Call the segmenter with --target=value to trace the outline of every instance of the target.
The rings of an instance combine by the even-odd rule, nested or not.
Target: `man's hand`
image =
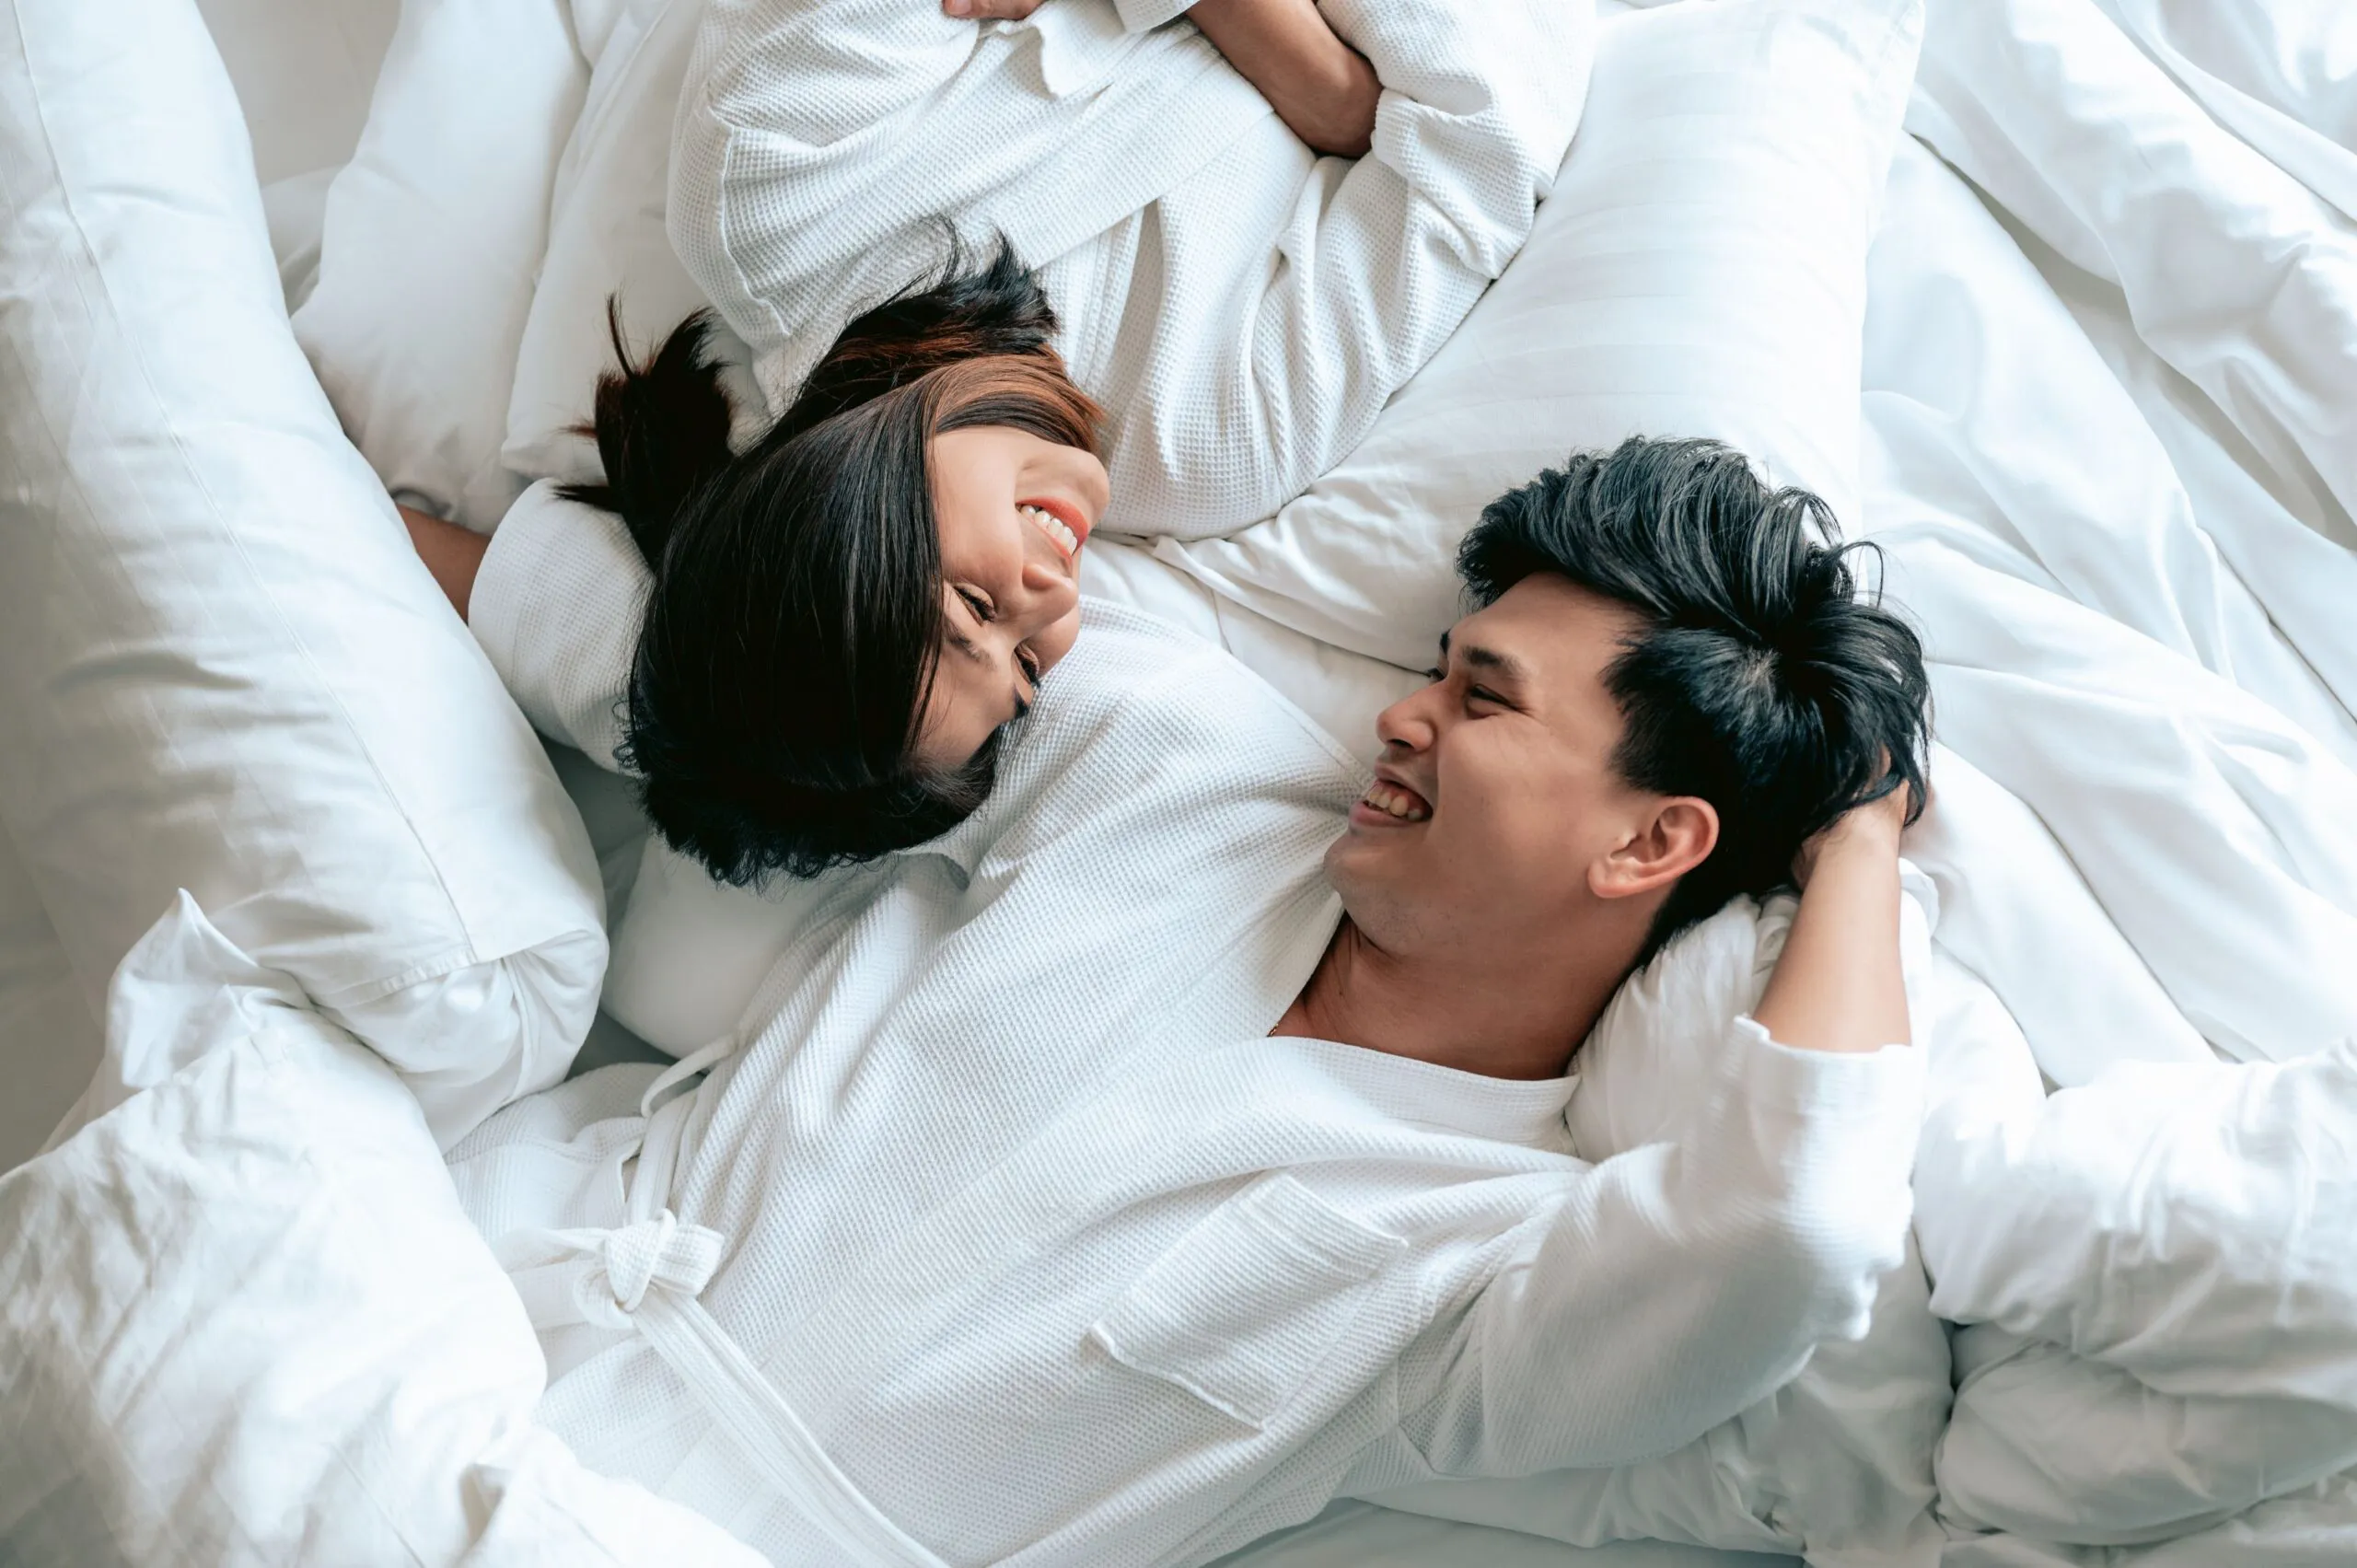
[[[1335,35],[1311,0],[1198,0],[1186,14],[1238,72],[1260,91],[1293,133],[1319,154],[1357,157],[1368,151],[1381,87],[1369,63]],[[967,20],[1021,20],[1036,11],[1043,0],[941,0],[945,16]]]
[[[1794,872],[1804,891],[1786,944],[1753,1016],[1778,1042],[1795,1049],[1862,1052],[1912,1042],[1899,947],[1898,848],[1910,807],[1910,792],[1903,786],[1880,799],[1852,809],[1805,842],[1794,860]]]
[[[1887,796],[1850,810],[1804,842],[1793,864],[1794,881],[1805,891],[1820,860],[1829,855],[1857,854],[1896,856],[1899,839],[1908,819],[1912,795],[1910,787],[1904,784]]]

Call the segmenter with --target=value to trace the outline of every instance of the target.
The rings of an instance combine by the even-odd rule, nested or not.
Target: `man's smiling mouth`
[[[1407,822],[1421,822],[1431,819],[1432,807],[1421,796],[1404,787],[1378,778],[1371,784],[1362,797],[1361,804],[1393,819]]]

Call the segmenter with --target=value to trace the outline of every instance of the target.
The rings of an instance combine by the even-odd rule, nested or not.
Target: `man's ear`
[[[1590,891],[1599,899],[1618,899],[1666,888],[1705,860],[1715,847],[1720,824],[1714,807],[1699,797],[1678,796],[1663,799],[1627,841],[1589,865]]]

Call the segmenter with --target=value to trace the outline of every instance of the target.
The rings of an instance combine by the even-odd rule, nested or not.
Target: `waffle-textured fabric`
[[[667,1206],[724,1239],[702,1302],[795,1411],[834,1464],[891,1520],[948,1562],[1117,1565],[1198,1563],[1350,1494],[1439,1477],[1623,1463],[1684,1445],[1791,1378],[1822,1338],[1863,1332],[1880,1277],[1903,1260],[1922,1070],[1915,1051],[1840,1056],[1787,1050],[1737,1018],[1694,1084],[1689,1135],[1592,1166],[1574,1156],[1563,1115],[1575,1081],[1500,1081],[1336,1042],[1268,1036],[1326,949],[1341,913],[1321,861],[1365,774],[1323,733],[1220,649],[1143,616],[1090,602],[1081,645],[1053,675],[991,803],[940,842],[794,889],[802,924],[739,1029],[745,1043],[696,1090]],[[589,1465],[694,1506],[781,1563],[830,1561],[653,1350],[623,1330],[567,1348],[540,1413]],[[505,1113],[458,1152],[459,1185],[487,1234],[531,1224],[528,1142],[561,1156],[571,1127],[584,1173],[611,1157],[611,1118],[633,1098],[596,1074]],[[576,1190],[538,1224],[586,1224]]]

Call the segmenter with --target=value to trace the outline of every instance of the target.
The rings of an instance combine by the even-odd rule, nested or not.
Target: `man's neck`
[[[1546,967],[1521,962],[1433,962],[1385,952],[1346,917],[1308,982],[1271,1033],[1333,1040],[1487,1076],[1534,1080],[1560,1076],[1625,974],[1617,943],[1592,945],[1566,941]],[[1600,948],[1605,963],[1583,962]]]

